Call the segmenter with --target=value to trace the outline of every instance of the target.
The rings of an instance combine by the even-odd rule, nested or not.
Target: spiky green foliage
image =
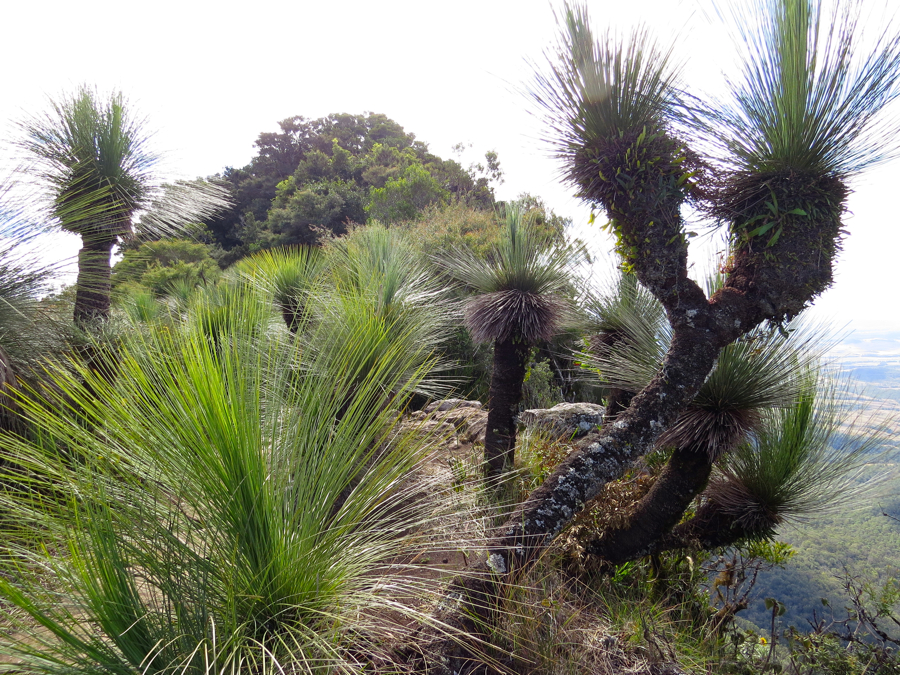
[[[660,303],[641,285],[634,274],[620,273],[612,282],[593,292],[589,292],[584,302],[585,322],[585,329],[592,333],[620,334],[636,341],[640,333],[644,333],[648,330],[654,332],[665,322],[665,313]]]
[[[808,384],[791,406],[767,412],[762,427],[749,442],[742,444],[720,462],[705,496],[748,531],[766,534],[785,521],[799,522],[836,507],[847,508],[853,496],[861,505],[860,494],[871,490],[877,481],[860,482],[858,478],[865,464],[882,449],[887,438],[884,428],[866,428],[865,419],[853,411],[854,400],[845,398],[836,383],[812,371],[807,371]]]
[[[381,349],[393,349],[402,344],[410,354],[416,354],[430,363],[430,376],[418,380],[417,392],[430,397],[439,397],[446,394],[452,383],[445,380],[437,373],[446,366],[437,356],[440,346],[451,337],[451,330],[459,311],[449,297],[444,283],[427,268],[401,231],[376,225],[355,230],[345,237],[332,243],[326,250],[328,273],[323,277],[316,303],[311,308],[315,325],[329,324],[337,331],[362,331],[370,336],[372,349],[357,366],[360,372],[365,372],[367,359],[376,359]],[[323,357],[340,361],[344,359],[337,347],[340,341],[326,343],[319,340],[309,340],[310,347],[321,352]],[[415,368],[421,367],[425,361],[419,361]]]
[[[634,275],[622,272],[614,283],[590,293],[586,304],[587,328],[596,332],[595,336],[588,339],[589,352],[578,353],[578,358],[591,372],[595,373],[604,386],[636,393],[648,384],[657,371],[671,340],[671,329],[661,305],[637,280]]]
[[[231,205],[230,193],[224,185],[201,179],[177,180],[171,183],[165,183],[152,186],[142,207],[143,211],[137,221],[133,224],[135,239],[153,241],[161,237],[174,236],[183,236],[198,224],[216,216]]]
[[[802,376],[803,370],[819,359],[825,348],[825,341],[814,329],[797,331],[794,335],[786,336],[776,329],[766,327],[752,332],[723,349],[714,368],[691,403],[675,424],[660,437],[659,444],[704,446],[710,457],[717,457],[756,429],[764,412],[788,406],[793,398],[808,385]]]
[[[6,471],[11,486],[0,494],[0,506],[19,523],[23,545],[4,540],[0,595],[26,615],[13,633],[0,639],[0,653],[21,663],[0,663],[0,672],[35,673],[243,672],[269,668],[310,673],[351,672],[363,668],[356,655],[373,651],[380,631],[397,613],[415,613],[398,600],[416,589],[416,578],[393,575],[398,557],[416,552],[414,534],[432,507],[403,487],[431,441],[427,433],[396,433],[398,393],[410,392],[425,373],[422,358],[403,343],[379,351],[362,373],[347,374],[372,349],[366,332],[321,324],[311,337],[344,353],[344,362],[331,361],[284,338],[285,331],[247,336],[240,319],[221,324],[218,341],[209,339],[206,320],[185,320],[137,332],[120,351],[118,376],[109,382],[87,368],[49,370],[54,387],[20,402],[41,433],[33,440],[5,434],[0,446],[16,463]],[[231,313],[257,317],[258,302],[233,295]]]
[[[309,296],[315,289],[324,259],[319,250],[308,247],[272,249],[263,251],[240,261],[236,266],[238,272],[260,285],[263,290],[272,296],[276,305],[280,310],[287,326],[293,332],[301,329],[308,317],[306,307],[310,301]]]
[[[584,161],[598,143],[607,143],[624,136],[645,131],[652,134],[661,130],[672,108],[677,71],[671,63],[671,50],[660,48],[644,29],[638,29],[625,39],[610,31],[597,40],[591,30],[587,8],[566,4],[558,21],[561,25],[560,39],[555,52],[548,55],[549,69],[545,74],[538,71],[530,95],[543,112],[549,139],[566,166],[565,176],[580,187],[595,181]]]
[[[446,294],[446,289],[440,281],[427,267],[408,240],[408,235],[401,231],[375,224],[364,228],[356,229],[348,235],[333,242],[328,251],[330,272],[333,279],[333,285],[339,290],[365,294],[370,296],[379,314],[386,316],[403,311],[405,307],[422,306],[440,302]]]
[[[564,318],[572,288],[572,272],[582,259],[583,252],[577,247],[555,245],[535,232],[517,203],[506,206],[505,218],[506,224],[498,244],[486,259],[478,257],[468,250],[458,249],[434,259],[449,275],[465,284],[474,294],[465,307],[465,322],[474,340],[483,342],[516,338],[530,344],[553,336]]]
[[[891,139],[900,131],[900,123],[885,114],[887,106],[900,95],[900,35],[888,24],[878,35],[864,34],[859,21],[865,11],[863,1],[855,0],[833,3],[827,10],[821,0],[750,0],[719,7],[720,14],[728,19],[744,65],[740,80],[728,82],[733,95],[731,101],[718,101],[705,112],[713,125],[708,128],[725,152],[724,159],[733,170],[759,173],[792,171],[817,175],[851,176],[893,154]]]
[[[599,366],[595,359],[613,351],[617,354],[615,362],[625,361],[644,372],[642,378],[648,382],[664,355],[664,350],[669,341],[668,326],[663,307],[638,281],[634,274],[620,273],[613,282],[599,289],[589,291],[584,301],[585,329],[589,336],[587,340],[588,352],[586,362]],[[610,385],[615,385],[616,378],[604,368],[599,376]],[[633,393],[633,386],[622,387]]]
[[[121,305],[130,320],[136,323],[150,323],[156,321],[165,313],[166,307],[150,290],[141,287],[137,287],[127,294],[122,301]]]
[[[35,348],[37,344],[46,342],[35,328],[35,324],[39,319],[37,303],[39,295],[48,289],[48,279],[52,273],[52,266],[49,268],[24,252],[18,242],[5,240],[0,233],[0,347],[14,360],[33,365],[41,352]]]
[[[269,332],[274,320],[271,309],[264,296],[259,293],[257,288],[238,277],[224,279],[220,284],[198,290],[190,296],[185,321],[195,327],[197,331],[215,341],[231,339],[233,335],[241,335],[249,338],[261,336]]]
[[[804,326],[798,323],[783,331],[770,327],[760,327],[723,349],[714,368],[691,403],[672,427],[662,434],[658,442],[660,446],[692,447],[704,450],[713,458],[726,451],[756,428],[766,410],[790,405],[807,384],[804,371],[819,358],[828,345],[828,338],[816,326]],[[616,331],[615,339],[604,342],[590,352],[579,354],[580,360],[597,375],[604,386],[636,393],[645,387],[659,370],[671,342],[671,329],[659,303],[633,282],[621,280],[610,294],[601,294],[593,300],[598,327]]]

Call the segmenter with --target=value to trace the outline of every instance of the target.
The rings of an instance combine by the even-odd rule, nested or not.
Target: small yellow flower
[[[760,644],[765,645],[767,644],[767,641],[765,637],[761,637],[759,638]]]

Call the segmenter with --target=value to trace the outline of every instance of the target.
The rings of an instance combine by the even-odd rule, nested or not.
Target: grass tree
[[[753,331],[764,321],[783,321],[797,315],[831,281],[831,262],[838,247],[847,180],[891,152],[894,134],[886,134],[885,107],[899,95],[900,37],[886,34],[870,43],[860,57],[855,2],[840,3],[829,21],[818,0],[757,0],[738,9],[738,45],[745,62],[742,80],[732,81],[734,102],[686,109],[677,103],[679,84],[668,50],[660,48],[641,30],[624,39],[611,34],[594,39],[585,9],[568,7],[562,16],[562,39],[548,71],[538,75],[533,98],[543,110],[566,175],[582,197],[607,212],[624,264],[663,306],[673,335],[658,369],[615,422],[569,457],[524,506],[508,540],[537,543],[556,535],[586,500],[638,456],[654,446],[662,433],[676,425],[699,392],[723,348]],[[707,208],[729,225],[734,252],[720,288],[709,297],[687,274],[687,238],[681,208],[690,201]],[[515,548],[518,557],[529,557],[526,546]]]
[[[41,310],[39,298],[50,290],[50,283],[57,270],[57,264],[47,261],[35,247],[39,235],[44,229],[30,217],[21,200],[13,197],[10,183],[0,180],[0,428],[9,428],[17,423],[17,415],[8,407],[13,403],[6,393],[22,380],[33,382],[41,366],[41,359],[60,355],[65,348],[64,331],[48,312]]]
[[[592,358],[604,359],[614,353],[625,352],[631,358],[632,366],[644,356],[648,357],[644,372],[652,372],[658,365],[659,333],[665,325],[664,310],[657,300],[639,284],[635,275],[622,273],[617,276],[615,282],[605,288],[587,293],[584,304],[584,329],[588,334],[586,347]],[[622,389],[605,381],[601,390],[605,406],[604,423],[612,422],[617,415],[625,410],[636,392],[628,387]]]
[[[816,382],[808,376],[829,344],[829,336],[820,329],[797,322],[782,330],[770,325],[759,327],[723,348],[712,371],[673,425],[657,438],[656,447],[671,454],[649,491],[635,503],[624,520],[589,543],[587,551],[617,565],[641,556],[681,520],[695,498],[706,488],[715,467],[727,461],[732,450],[766,434],[772,414],[791,409],[814,394]],[[616,340],[591,340],[601,348],[579,356],[583,365],[608,389],[632,396],[644,389],[659,369],[673,335],[660,303],[632,283],[620,281],[616,289],[625,298],[601,297],[592,304],[604,310]]]
[[[900,37],[890,22],[876,34],[863,33],[859,23],[865,11],[862,0],[847,0],[831,4],[816,0],[755,0],[731,5],[725,14],[743,62],[742,73],[732,84],[732,98],[702,107],[695,131],[708,143],[721,185],[707,203],[708,212],[729,227],[734,252],[727,267],[726,286],[745,295],[766,318],[780,319],[797,315],[808,302],[832,284],[832,264],[845,234],[841,220],[850,190],[849,181],[864,170],[894,155],[898,121],[883,112],[899,95]]]
[[[308,247],[265,250],[241,260],[236,266],[240,273],[261,286],[267,294],[271,295],[275,304],[280,311],[287,327],[291,333],[296,333],[304,327],[309,316],[307,309],[310,295],[316,287],[324,259],[319,249]]]
[[[357,364],[358,372],[363,373],[370,367],[369,360],[377,358],[381,349],[393,349],[396,344],[406,344],[408,351],[433,360],[429,375],[419,380],[414,392],[428,398],[439,398],[447,394],[453,384],[442,374],[449,366],[439,354],[444,343],[449,339],[454,319],[458,316],[458,307],[449,296],[445,282],[434,273],[411,244],[405,232],[375,224],[354,230],[347,235],[330,243],[325,250],[327,272],[319,289],[320,296],[312,308],[314,322],[333,325],[337,331],[363,332],[371,336],[373,345],[380,345]],[[323,357],[338,360],[344,359],[335,343],[312,342],[310,346],[322,352]]]
[[[860,412],[860,401],[855,400],[846,384],[812,368],[805,373],[807,385],[789,406],[765,411],[755,432],[717,462],[695,513],[656,541],[649,552],[683,548],[708,550],[741,542],[770,538],[787,523],[802,523],[823,513],[842,511],[867,502],[864,498],[887,475],[861,480],[874,457],[881,455],[890,447],[890,433],[884,425]]]
[[[488,475],[499,475],[513,466],[516,437],[516,421],[531,350],[538,341],[548,339],[557,332],[568,308],[572,277],[570,273],[580,254],[574,248],[556,245],[537,234],[518,204],[506,206],[505,227],[498,244],[486,258],[479,258],[467,250],[458,249],[437,259],[452,277],[464,283],[473,293],[464,308],[465,325],[476,342],[493,342],[493,365],[489,393],[484,458]]]
[[[183,320],[143,326],[120,349],[119,376],[110,382],[86,367],[48,369],[53,386],[18,396],[24,412],[41,432],[30,438],[0,433],[0,448],[16,462],[4,471],[0,510],[13,517],[17,535],[2,542],[0,593],[16,624],[0,641],[0,670],[24,673],[152,673],[265,672],[350,673],[368,669],[394,617],[403,615],[424,619],[401,599],[416,593],[418,576],[403,573],[403,560],[417,551],[417,528],[426,525],[434,504],[404,487],[434,440],[420,430],[397,431],[401,401],[433,364],[402,341],[373,353],[369,334],[319,323],[308,337],[341,351],[344,361],[335,361],[288,338],[286,330],[247,330],[258,322],[265,299],[232,292],[195,307]],[[354,369],[362,361],[370,365],[363,374]]]
[[[568,180],[580,197],[607,213],[624,264],[664,307],[673,336],[659,370],[612,424],[585,439],[511,517],[494,543],[488,566],[495,574],[461,582],[452,590],[468,598],[465,608],[484,617],[478,599],[497,592],[496,571],[515,575],[544,549],[609,481],[617,479],[635,459],[653,448],[662,433],[676,423],[703,385],[723,347],[754,330],[761,322],[792,319],[831,283],[832,262],[842,237],[841,220],[850,179],[896,150],[898,122],[884,113],[900,93],[900,36],[891,28],[868,42],[861,39],[857,17],[862,3],[852,0],[834,3],[830,16],[820,0],[754,0],[737,6],[737,46],[743,57],[743,73],[730,81],[731,101],[682,106],[677,102],[686,87],[680,82],[670,54],[640,30],[622,38],[610,32],[595,39],[585,8],[567,6],[561,14],[561,37],[547,69],[537,75],[532,91]],[[688,238],[681,207],[691,202],[708,209],[728,225],[734,250],[722,287],[710,297],[688,275]]]
[[[49,192],[51,212],[63,229],[81,236],[82,247],[79,253],[74,312],[74,322],[81,327],[108,318],[110,309],[111,250],[119,240],[132,232],[134,216],[144,208],[149,212],[142,220],[144,229],[157,231],[186,225],[213,214],[227,203],[220,189],[199,181],[160,186],[154,174],[157,157],[148,147],[149,132],[145,121],[136,117],[121,93],[103,96],[90,87],[82,86],[74,94],[51,100],[49,112],[28,119],[21,124],[23,135],[19,144],[32,161],[28,169],[39,178]]]

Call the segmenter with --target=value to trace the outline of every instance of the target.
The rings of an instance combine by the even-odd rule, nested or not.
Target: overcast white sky
[[[497,151],[507,178],[498,195],[506,199],[525,191],[542,196],[558,213],[572,217],[581,231],[605,251],[611,247],[604,234],[585,225],[589,210],[571,197],[571,191],[557,181],[557,166],[540,140],[541,129],[520,89],[530,76],[529,60],[542,62],[542,52],[556,37],[552,6],[547,0],[459,0],[439,3],[420,0],[248,2],[97,0],[6,1],[0,43],[0,134],[9,139],[13,121],[46,108],[47,98],[75,88],[80,82],[121,89],[156,131],[154,145],[166,154],[165,170],[178,177],[204,176],[247,163],[253,154],[253,143],[260,132],[277,130],[277,121],[295,115],[313,118],[336,112],[381,112],[394,119],[445,158],[457,142],[471,143],[470,162],[491,148]],[[838,265],[835,287],[818,301],[817,314],[859,330],[900,330],[900,303],[896,292],[900,235],[895,206],[900,178],[900,160],[867,174],[855,183],[847,224],[850,234]],[[701,90],[716,91],[721,85],[720,70],[731,62],[731,52],[721,30],[711,27],[702,14],[707,0],[588,0],[596,30],[607,24],[624,30],[643,20],[664,40],[680,36],[678,53],[686,60],[686,80]],[[880,0],[866,0],[867,5],[881,5]]]

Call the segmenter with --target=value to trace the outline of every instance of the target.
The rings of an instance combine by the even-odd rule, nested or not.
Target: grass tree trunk
[[[16,382],[16,375],[10,358],[0,345],[0,430],[12,430],[16,416],[12,408],[15,404],[9,397],[8,392]],[[0,456],[0,466],[2,466],[4,460]]]
[[[649,553],[658,540],[671,531],[679,522],[695,497],[703,491],[709,480],[713,465],[705,448],[677,448],[650,490],[636,505],[625,526],[606,532],[588,547],[588,552],[614,564],[618,564],[637,559]]]
[[[111,270],[111,252],[117,238],[97,237],[93,238],[84,236],[83,245],[79,253],[74,314],[74,321],[77,326],[83,327],[95,321],[108,319],[110,312]]]
[[[489,393],[489,407],[485,440],[485,462],[487,475],[495,476],[513,467],[516,438],[516,418],[521,400],[530,349],[529,345],[519,338],[514,337],[495,341],[494,346],[493,369]]]
[[[712,550],[717,548],[731,546],[745,540],[767,537],[774,535],[774,523],[767,523],[761,520],[752,522],[729,513],[713,500],[703,504],[697,511],[696,515],[683,523],[679,524],[663,537],[654,542],[649,553],[657,553],[669,550],[684,549],[693,549]]]
[[[296,335],[300,328],[304,323],[306,318],[305,309],[299,301],[292,299],[279,304],[283,319],[289,331],[292,335]]]

